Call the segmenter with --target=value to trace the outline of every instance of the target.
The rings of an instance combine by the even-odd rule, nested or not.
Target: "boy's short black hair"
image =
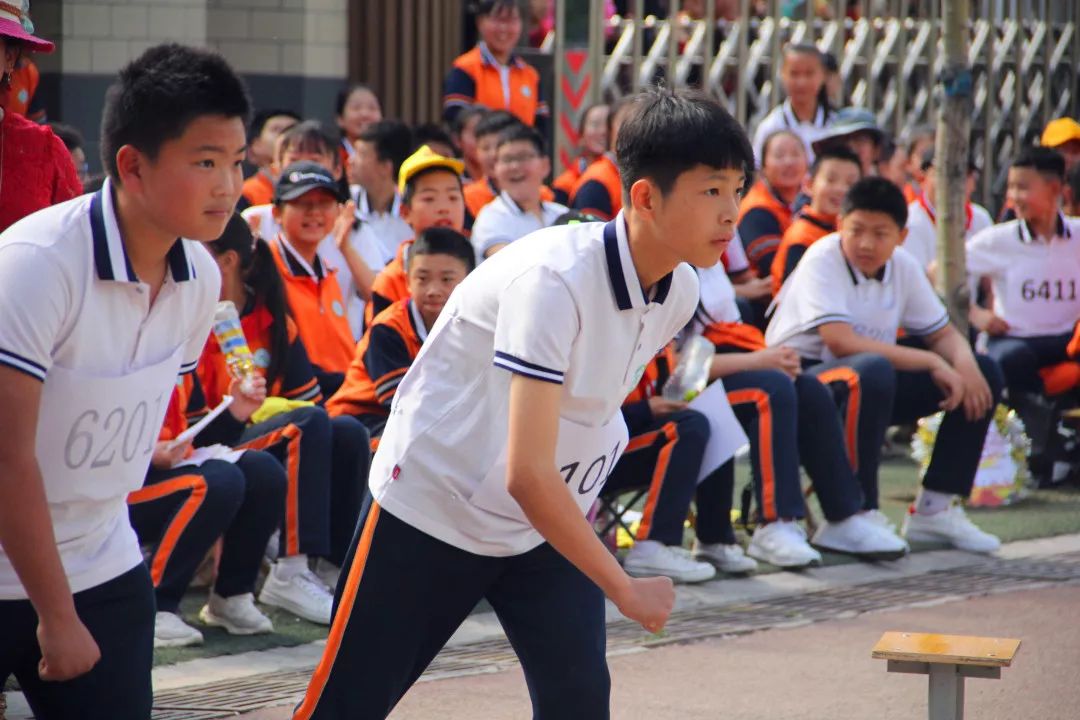
[[[474,117],[484,117],[492,111],[482,105],[471,105],[462,108],[454,117],[450,123],[450,128],[452,132],[460,135],[469,121]]]
[[[413,139],[412,133],[407,125],[397,120],[383,120],[372,124],[359,136],[359,140],[373,144],[377,157],[381,162],[390,161],[395,182],[401,165],[409,156],[412,152]]]
[[[742,171],[748,179],[752,176],[755,159],[749,139],[741,126],[719,103],[699,91],[674,91],[664,88],[653,88],[636,95],[625,119],[621,124],[616,146],[616,160],[625,194],[637,180],[649,177],[665,195],[671,190],[680,174],[700,165],[720,169],[734,169]]]
[[[221,55],[209,50],[168,43],[150,48],[120,71],[117,79],[106,93],[101,130],[101,149],[103,165],[114,179],[118,177],[116,154],[122,146],[131,145],[152,159],[156,158],[163,144],[182,135],[193,120],[205,116],[239,117],[245,127],[249,124],[250,100],[244,83]]]
[[[338,143],[325,129],[320,121],[312,120],[308,120],[297,123],[285,131],[279,138],[278,152],[282,155],[288,150],[298,150],[304,152],[316,152],[333,156],[336,164],[338,160]]]
[[[489,15],[502,10],[521,11],[516,0],[477,0],[474,5],[474,14],[478,17]]]
[[[440,254],[452,256],[462,261],[469,272],[475,269],[476,261],[476,252],[471,242],[460,233],[452,229],[443,227],[432,227],[420,233],[409,250],[409,257],[414,258],[421,255],[435,255]]]
[[[817,46],[811,43],[790,43],[783,48],[782,56],[785,61],[791,56],[796,55],[803,55],[812,57],[818,61],[821,65],[823,70],[827,69],[826,63],[823,54]]]
[[[1045,176],[1049,179],[1054,179],[1064,183],[1065,178],[1066,164],[1064,157],[1060,152],[1051,148],[1040,146],[1032,146],[1021,150],[1011,164],[1010,168],[1027,168],[1032,169]]]
[[[362,83],[354,83],[345,86],[338,91],[335,100],[335,116],[340,117],[343,113],[348,100],[353,93],[360,91],[364,91],[370,93],[378,99],[378,97],[371,87]]]
[[[407,206],[411,206],[411,202],[416,192],[416,184],[421,178],[434,173],[441,172],[453,175],[457,180],[460,189],[463,189],[463,182],[461,176],[449,168],[441,166],[435,166],[419,171],[409,178],[405,185],[405,190],[402,196],[402,203]],[[464,197],[461,202],[464,204]]]
[[[821,56],[824,67],[827,73],[835,73],[839,72],[839,64],[836,55],[831,52],[822,52]]]
[[[273,118],[278,117],[288,117],[298,122],[302,120],[301,116],[291,109],[279,108],[271,108],[258,110],[253,114],[249,129],[249,139],[253,139],[260,136],[268,121]]]
[[[512,114],[506,111],[491,111],[484,116],[477,124],[474,130],[474,134],[477,141],[486,136],[499,134],[511,127],[522,124],[520,120]]]
[[[830,160],[849,162],[853,164],[859,169],[860,175],[862,174],[862,166],[861,161],[857,154],[847,146],[832,146],[824,149],[816,155],[810,169],[810,178],[815,177],[825,161]]]
[[[499,136],[497,148],[505,144],[513,142],[530,142],[540,156],[544,156],[546,151],[543,139],[539,132],[533,128],[522,124],[517,124],[503,131]]]
[[[858,210],[886,213],[901,230],[906,226],[908,213],[906,200],[901,190],[890,180],[880,177],[867,177],[858,181],[850,188],[843,201],[841,209],[841,217]]]
[[[84,139],[79,130],[72,126],[57,122],[49,122],[48,125],[53,132],[63,143],[69,152],[85,147]]]
[[[449,133],[441,124],[433,122],[416,125],[412,130],[412,151],[414,152],[424,145],[432,143],[443,144],[457,151],[457,147]]]

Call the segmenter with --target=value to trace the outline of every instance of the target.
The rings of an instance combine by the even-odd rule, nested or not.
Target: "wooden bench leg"
[[[959,673],[957,666],[940,664],[931,664],[929,668],[929,720],[963,720],[964,712],[964,676]]]

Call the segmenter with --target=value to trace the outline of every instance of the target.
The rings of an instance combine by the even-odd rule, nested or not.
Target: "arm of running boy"
[[[554,461],[558,435],[559,413],[562,390],[560,385],[514,374],[510,387],[509,410],[507,490],[522,509],[529,521],[554,548],[601,588],[625,616],[638,622],[647,630],[655,633],[662,629],[673,607],[675,597],[672,581],[667,577],[632,578],[623,571],[617,561],[597,537],[593,529],[580,511]]]
[[[42,654],[38,672],[42,679],[52,681],[68,680],[89,672],[100,660],[100,649],[77,614],[72,593],[58,552],[41,473],[35,454],[37,425],[42,382],[10,367],[0,367],[0,405],[6,409],[0,416],[0,544],[9,558],[38,616],[37,634]]]

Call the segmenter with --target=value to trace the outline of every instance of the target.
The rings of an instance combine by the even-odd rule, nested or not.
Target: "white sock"
[[[274,565],[274,574],[281,580],[288,581],[308,569],[307,554],[298,554],[296,555],[279,558]]]
[[[934,491],[923,488],[920,491],[915,504],[916,513],[923,515],[932,515],[946,510],[951,506],[954,496],[951,494]]]

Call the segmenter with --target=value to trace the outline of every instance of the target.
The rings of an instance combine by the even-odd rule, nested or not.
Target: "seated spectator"
[[[179,604],[202,560],[219,538],[223,538],[217,574],[207,602],[198,615],[204,624],[225,628],[230,634],[243,635],[273,632],[272,622],[254,604],[254,588],[266,545],[278,524],[286,499],[285,469],[268,453],[247,451],[234,461],[211,459],[197,465],[180,465],[191,452],[191,443],[175,443],[176,438],[187,429],[192,396],[200,396],[196,403],[201,408],[201,391],[193,375],[185,375],[173,392],[144,486],[128,496],[129,518],[142,546],[152,546],[148,564],[155,591],[157,612],[154,633],[154,647],[176,647],[203,643],[202,632],[184,622],[179,615]],[[234,400],[231,406],[193,439],[198,446],[234,441],[265,395],[265,385],[259,384],[250,395],[242,391],[238,380],[229,387]]]
[[[289,471],[289,506],[284,514],[278,559],[264,588],[269,604],[278,604],[317,622],[327,622],[327,595],[313,586],[310,575],[303,573],[309,556],[315,560],[315,572],[330,590],[337,586],[337,576],[355,528],[370,461],[367,433],[351,418],[328,419],[325,409],[306,405],[321,402],[322,393],[295,323],[289,313],[282,281],[268,243],[255,241],[243,220],[237,216],[230,221],[220,239],[206,244],[221,270],[222,281],[221,299],[231,301],[241,312],[241,326],[259,372],[265,381],[271,401],[235,444],[270,451]],[[233,381],[226,357],[214,336],[210,336],[196,369],[209,407],[219,405]],[[269,404],[283,404],[282,412],[269,416]]]
[[[974,356],[966,339],[949,322],[948,315],[919,263],[900,247],[908,209],[900,190],[883,178],[863,178],[851,188],[842,207],[839,233],[814,243],[782,288],[766,337],[769,347],[786,346],[796,351],[806,371],[821,378],[838,366],[854,370],[858,384],[831,383],[838,401],[859,424],[854,440],[856,469],[863,490],[865,510],[878,508],[877,477],[886,428],[891,424],[910,423],[944,409],[945,413],[922,487],[902,530],[907,540],[944,542],[969,551],[992,552],[999,547],[998,539],[971,524],[958,501],[970,495],[989,423],[1003,384],[999,365],[987,356]],[[908,336],[919,338],[927,349],[898,345],[895,338],[902,327]]]
[[[738,224],[738,233],[754,274],[763,278],[769,276],[773,259],[784,233],[792,223],[792,205],[805,183],[808,168],[806,151],[798,135],[788,130],[780,130],[767,137],[762,147],[761,174],[741,203]]]
[[[836,413],[833,398],[826,384],[835,378],[803,373],[797,351],[785,346],[767,347],[760,330],[739,320],[734,290],[721,266],[698,272],[701,279],[701,300],[692,328],[716,347],[709,374],[710,381],[721,379],[735,414],[749,437],[755,496],[762,523],[755,531],[747,554],[780,567],[802,567],[822,561],[819,553],[809,544],[799,522],[806,514],[800,478],[800,464],[806,469],[826,517],[811,540],[815,547],[868,559],[896,559],[907,552],[906,544],[879,520],[875,508],[866,505],[846,449],[844,427]],[[851,369],[834,369],[834,377],[847,382],[853,375]],[[852,423],[845,429],[852,438],[856,429]],[[716,510],[699,506],[699,514]],[[721,507],[730,509],[730,498]]]
[[[495,159],[499,137],[506,129],[522,124],[509,113],[502,111],[488,112],[477,124],[474,132],[477,157],[483,172],[482,176],[465,185],[464,196],[469,219],[474,220],[485,205],[495,199],[500,191],[495,181],[494,172]]]
[[[449,157],[457,157],[457,150],[455,144],[449,132],[440,123],[424,123],[413,127],[412,132],[412,143],[408,155],[426,144],[434,151],[441,155]]]
[[[767,114],[757,126],[753,142],[758,167],[763,167],[765,159],[765,145],[768,138],[781,130],[788,130],[801,142],[809,163],[813,160],[811,145],[833,121],[835,113],[830,106],[826,86],[826,68],[823,54],[812,44],[788,44],[783,51],[780,72],[780,80],[787,98]]]
[[[300,122],[301,118],[293,111],[284,109],[271,109],[257,112],[252,119],[249,132],[248,161],[256,168],[256,172],[244,182],[242,193],[249,206],[267,205],[271,203],[276,175],[273,168],[277,139],[287,130]]]
[[[675,367],[676,359],[672,343],[647,364],[640,381],[623,403],[622,412],[629,434],[628,445],[604,484],[604,492],[610,494],[625,489],[649,487],[635,542],[622,562],[627,574],[642,577],[664,575],[679,583],[701,582],[714,578],[716,571],[710,563],[692,558],[682,550],[684,524],[694,495],[710,430],[708,417],[688,408],[686,402],[666,400],[660,393]]]
[[[872,112],[863,108],[847,107],[837,111],[831,124],[812,144],[812,150],[815,154],[821,152],[826,148],[834,147],[838,145],[847,147],[859,157],[864,178],[876,176],[878,156],[885,135],[878,126]],[[798,203],[796,209],[802,208]]]
[[[907,135],[906,147],[907,161],[906,169],[907,177],[907,182],[903,187],[905,198],[909,203],[914,202],[922,191],[925,178],[925,171],[922,166],[922,161],[927,150],[934,147],[936,134],[934,127],[929,125],[920,125],[912,129]]]
[[[622,188],[619,170],[615,162],[615,149],[620,126],[631,105],[627,99],[616,103],[610,108],[607,119],[608,152],[603,154],[584,170],[570,194],[570,208],[593,215],[607,221],[615,217],[622,208]]]
[[[482,208],[473,227],[471,238],[479,262],[511,243],[534,231],[551,225],[568,210],[566,206],[553,202],[545,202],[542,198],[543,181],[550,171],[550,162],[546,154],[542,138],[534,129],[519,125],[506,130],[499,136],[495,166],[495,179],[501,191],[496,199]]]
[[[938,252],[935,202],[936,198],[936,175],[934,163],[935,148],[931,145],[924,152],[921,165],[922,177],[920,185],[921,189],[908,209],[907,233],[902,245],[927,271],[933,282],[935,278]],[[967,176],[965,180],[965,240],[969,240],[981,231],[993,225],[993,220],[986,209],[970,200],[978,175],[978,170],[973,161],[969,159]]]
[[[553,181],[552,185],[556,201],[565,205],[569,204],[570,195],[580,177],[588,166],[600,158],[608,148],[607,135],[607,120],[609,112],[609,105],[598,103],[588,107],[582,114],[578,129],[578,142],[580,150],[578,157]]]
[[[85,151],[85,142],[81,133],[72,126],[56,122],[49,122],[49,126],[55,135],[60,138],[70,154],[80,182],[84,184],[89,177],[89,167]]]
[[[858,157],[846,148],[839,147],[826,150],[817,155],[811,168],[811,174],[807,189],[810,200],[794,217],[793,222],[785,232],[774,257],[771,268],[772,294],[778,294],[781,286],[795,268],[802,256],[813,243],[837,230],[837,219],[844,198],[848,191],[861,177],[861,167]]]
[[[381,103],[373,90],[367,85],[357,83],[348,86],[339,91],[335,104],[335,120],[340,133],[340,143],[338,149],[340,165],[346,167],[349,159],[355,152],[355,142],[368,127],[383,118]]]
[[[323,393],[329,396],[339,387],[352,356],[354,342],[335,268],[328,265],[319,250],[321,243],[337,224],[342,253],[355,255],[356,251],[347,241],[347,231],[352,222],[354,211],[350,203],[342,207],[343,196],[338,181],[319,164],[301,161],[285,167],[275,188],[274,217],[281,230],[269,243],[279,273],[284,281],[289,306]],[[340,232],[341,222],[345,223],[345,234]]]
[[[455,159],[437,155],[425,146],[421,148],[403,163],[399,175],[399,190],[402,195],[402,216],[412,229],[415,237],[431,227],[444,227],[460,232],[464,231],[465,205],[463,200],[461,174],[464,163]],[[378,274],[373,283],[368,322],[395,302],[409,297],[408,281],[406,271],[408,254],[413,243],[407,239],[399,247],[394,259]]]
[[[1080,124],[1074,118],[1064,117],[1050,121],[1046,126],[1041,136],[1040,141],[1041,146],[1055,150],[1061,154],[1065,161],[1066,171],[1070,170],[1080,162]]]
[[[359,182],[350,189],[356,206],[357,227],[350,240],[372,271],[376,273],[392,260],[400,243],[412,236],[411,230],[401,215],[401,197],[397,190],[397,177],[401,165],[411,153],[412,138],[409,128],[399,121],[383,120],[373,124],[363,131],[355,143],[356,152],[350,160],[354,177]]]
[[[480,40],[476,47],[455,59],[444,81],[443,96],[443,120],[450,124],[464,107],[479,105],[492,109],[508,111],[528,126],[535,126],[543,133],[550,112],[543,95],[538,71],[514,53],[522,32],[522,18],[517,0],[480,0],[476,5],[476,26]]]
[[[331,416],[353,416],[363,423],[373,438],[379,437],[386,423],[397,387],[414,360],[453,290],[476,265],[471,244],[457,231],[442,227],[432,227],[420,233],[410,249],[408,276],[409,297],[398,301],[376,316],[358,345],[342,386],[325,404]]]
[[[1007,198],[1018,218],[989,228],[973,236],[967,243],[967,268],[972,279],[989,278],[992,295],[991,308],[972,307],[971,324],[988,334],[987,354],[998,361],[1004,374],[1009,403],[1024,417],[1031,403],[1029,397],[1044,393],[1039,370],[1065,361],[1067,347],[1080,314],[1080,294],[1076,291],[1080,280],[1080,219],[1066,217],[1058,208],[1065,172],[1065,159],[1058,153],[1042,146],[1023,150],[1009,167]]]
[[[908,175],[907,166],[909,160],[906,149],[896,142],[891,135],[884,133],[876,164],[876,175],[889,180],[905,191],[908,183]]]
[[[463,179],[467,184],[484,177],[484,167],[479,157],[475,130],[478,124],[490,111],[482,106],[474,105],[463,109],[455,117],[450,125],[452,139],[465,164]],[[454,157],[457,153],[446,154],[440,153],[447,157]],[[417,149],[423,145],[418,142]]]

